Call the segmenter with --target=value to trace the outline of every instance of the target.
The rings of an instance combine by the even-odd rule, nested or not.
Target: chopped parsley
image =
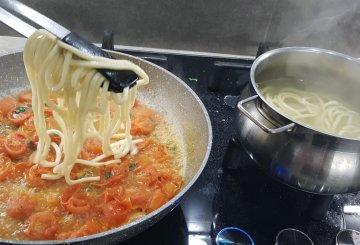
[[[86,177],[92,177],[94,175],[92,171],[90,170],[86,170],[78,174],[75,178],[76,179],[78,179]]]
[[[87,186],[83,189],[87,192],[91,192],[95,190],[95,187],[93,185],[89,185]]]
[[[18,107],[15,109],[15,113],[18,114],[24,112],[28,109],[28,107],[20,106],[22,107]]]
[[[134,170],[137,166],[138,164],[139,163],[132,162],[131,164],[130,162],[129,169],[130,171]]]

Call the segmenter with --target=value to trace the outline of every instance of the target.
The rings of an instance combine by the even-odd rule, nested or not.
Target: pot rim
[[[349,61],[358,63],[360,67],[360,60],[351,56],[345,54],[330,50],[320,48],[310,47],[303,47],[286,47],[274,49],[266,52],[261,55],[255,59],[251,67],[250,76],[252,87],[263,102],[275,112],[288,120],[295,123],[295,127],[300,126],[317,133],[336,138],[341,139],[359,142],[360,140],[355,138],[340,136],[319,130],[312,127],[299,121],[287,116],[275,107],[265,99],[260,91],[256,85],[257,83],[255,80],[255,72],[259,65],[265,60],[274,55],[283,53],[296,52],[302,52],[315,53],[327,55],[336,56]],[[291,131],[288,132],[291,133]]]

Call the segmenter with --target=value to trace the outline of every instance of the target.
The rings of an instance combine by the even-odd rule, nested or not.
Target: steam
[[[308,46],[329,49],[348,54],[356,57],[360,57],[360,3],[358,0],[346,0],[342,1],[334,0],[309,1],[289,0],[285,1],[279,0],[277,4],[277,8],[269,34],[268,40],[279,42],[284,46]]]

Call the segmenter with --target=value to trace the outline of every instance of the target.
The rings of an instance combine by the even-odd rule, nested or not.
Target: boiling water
[[[349,104],[345,103],[345,101],[334,94],[327,93],[309,87],[306,81],[292,79],[283,78],[265,81],[258,84],[258,88],[261,94],[265,99],[277,111],[282,114],[283,114],[293,121],[321,132],[337,136],[356,139],[360,138],[360,113],[356,112],[354,107]]]

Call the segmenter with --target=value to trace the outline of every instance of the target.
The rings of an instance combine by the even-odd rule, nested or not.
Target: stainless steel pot
[[[340,137],[322,132],[300,122],[295,121],[275,109],[263,96],[256,86],[261,82],[279,78],[293,78],[302,80],[306,82],[305,86],[312,91],[321,91],[333,94],[360,109],[360,100],[358,94],[360,90],[360,62],[354,58],[338,53],[322,49],[299,47],[277,49],[267,52],[256,59],[251,68],[251,84],[243,93],[237,107],[236,119],[238,130],[238,138],[253,160],[274,178],[292,187],[309,192],[321,194],[330,194],[354,192],[360,190],[360,140]]]
[[[116,244],[141,232],[155,223],[173,209],[197,179],[205,167],[210,152],[212,141],[212,133],[210,121],[208,114],[204,106],[196,94],[181,80],[169,72],[149,62],[134,57],[119,53],[112,52],[113,56],[119,59],[127,59],[132,61],[143,69],[149,75],[150,81],[149,85],[139,90],[139,96],[153,105],[166,114],[169,119],[174,125],[178,133],[182,135],[186,150],[187,164],[185,171],[185,176],[184,185],[181,191],[174,197],[160,208],[153,212],[141,218],[121,227],[97,234],[64,241],[17,241],[0,239],[0,243],[27,244],[61,244],[65,243],[78,244]],[[29,87],[29,83],[27,79],[22,59],[22,52],[0,57],[0,96],[8,95],[11,90]]]

